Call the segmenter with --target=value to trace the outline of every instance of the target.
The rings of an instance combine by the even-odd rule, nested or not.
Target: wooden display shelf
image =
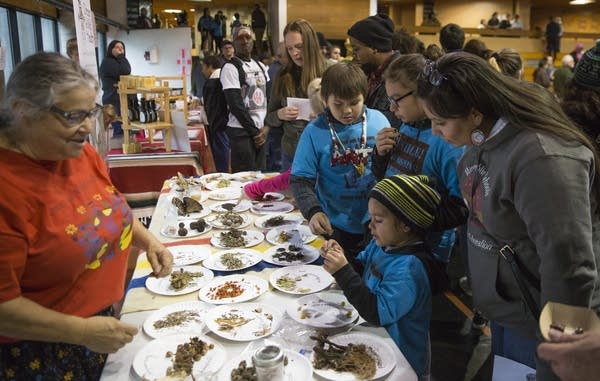
[[[174,127],[174,124],[162,121],[158,121],[158,122],[147,123],[135,122],[129,122],[129,125],[127,129],[146,129],[150,130],[159,129],[169,129]]]

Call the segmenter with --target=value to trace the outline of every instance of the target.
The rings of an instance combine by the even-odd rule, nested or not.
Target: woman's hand
[[[122,347],[133,340],[134,336],[138,333],[138,329],[134,326],[130,324],[124,323],[113,317],[103,316],[93,316],[88,318],[84,319],[82,338],[80,344],[95,352],[102,353],[114,353]]]
[[[321,248],[320,254],[324,259],[324,269],[331,274],[333,274],[346,265],[348,262],[345,256],[342,248],[337,241],[333,240],[327,240]]]
[[[316,212],[311,218],[309,222],[309,226],[313,234],[320,235],[325,235],[329,236],[333,234],[333,229],[327,216],[322,212]]]
[[[295,120],[296,120],[299,114],[299,109],[296,107],[291,106],[288,106],[281,108],[277,111],[277,115],[280,120],[288,121]]]
[[[392,150],[395,145],[395,140],[399,134],[397,129],[388,127],[382,129],[377,133],[376,138],[376,146],[378,155],[383,156],[387,155]]]
[[[146,250],[146,254],[149,261],[153,270],[153,274],[157,277],[164,277],[168,275],[172,272],[173,257],[170,251],[163,245],[157,242],[152,242]]]

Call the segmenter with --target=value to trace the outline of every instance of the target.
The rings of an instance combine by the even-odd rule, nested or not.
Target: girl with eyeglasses
[[[600,293],[598,267],[600,256],[598,229],[600,222],[597,206],[600,196],[597,181],[600,171],[598,156],[593,145],[585,135],[574,126],[551,95],[539,86],[522,83],[495,70],[482,58],[463,52],[446,54],[438,62],[427,65],[418,83],[416,94],[423,102],[425,113],[432,122],[433,132],[454,145],[467,145],[458,167],[461,190],[470,210],[468,225],[468,254],[474,303],[492,322],[492,353],[507,357],[537,369],[537,381],[557,380],[548,364],[535,357],[535,350],[539,340],[537,320],[540,308],[549,301],[591,308],[600,313]]]
[[[376,147],[372,155],[372,173],[379,179],[400,174],[416,175],[423,174],[435,180],[437,190],[443,194],[455,197],[460,210],[462,205],[456,167],[463,150],[449,144],[439,137],[432,135],[431,124],[415,95],[418,79],[425,66],[425,58],[419,54],[407,54],[399,57],[392,61],[384,73],[385,86],[390,102],[390,109],[402,123],[398,126],[384,128],[378,132],[376,139]],[[447,263],[456,239],[454,229],[441,233],[433,233],[428,236],[428,244],[435,257],[443,263]]]
[[[76,380],[99,380],[107,353],[115,352],[133,339],[139,329],[112,317],[112,305],[123,297],[128,257],[133,246],[146,251],[156,276],[165,276],[171,273],[172,254],[135,219],[124,197],[111,183],[106,166],[96,151],[86,140],[95,125],[95,119],[103,109],[95,104],[98,83],[75,62],[56,53],[37,53],[23,60],[15,69],[8,80],[5,101],[0,107],[0,225],[0,365],[3,380],[71,379]]]

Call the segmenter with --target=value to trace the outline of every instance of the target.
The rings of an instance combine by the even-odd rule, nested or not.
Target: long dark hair
[[[126,52],[125,45],[122,41],[118,40],[114,40],[110,42],[107,48],[106,55],[106,57],[110,57],[115,58],[112,54],[112,50],[115,46],[118,43],[122,44],[123,48],[124,56],[126,56]]]
[[[600,162],[595,146],[585,134],[581,132],[565,114],[556,100],[543,88],[533,84],[527,85],[513,78],[500,73],[480,57],[464,52],[447,53],[435,63],[432,70],[437,71],[436,76],[442,80],[438,83],[432,84],[429,77],[422,76],[418,82],[417,96],[424,100],[433,113],[443,118],[465,118],[474,108],[486,117],[493,120],[503,117],[516,128],[529,129],[556,136],[567,141],[577,141],[591,150],[594,155],[596,177],[600,176]]]

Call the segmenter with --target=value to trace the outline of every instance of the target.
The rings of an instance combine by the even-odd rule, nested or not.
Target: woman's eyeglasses
[[[405,98],[413,94],[413,92],[412,90],[407,93],[401,96],[395,98],[393,97],[388,97],[388,99],[391,105],[394,105],[395,107],[399,107],[400,102]]]
[[[95,119],[99,117],[103,109],[103,105],[96,104],[96,107],[88,111],[75,111],[67,112],[61,109],[54,105],[49,108],[50,111],[60,116],[65,120],[66,124],[72,127],[79,125],[84,122],[88,118]]]
[[[438,71],[437,66],[435,62],[430,60],[427,60],[425,65],[423,69],[423,77],[427,79],[432,86],[439,87],[443,80],[447,80],[447,77],[446,77]]]

